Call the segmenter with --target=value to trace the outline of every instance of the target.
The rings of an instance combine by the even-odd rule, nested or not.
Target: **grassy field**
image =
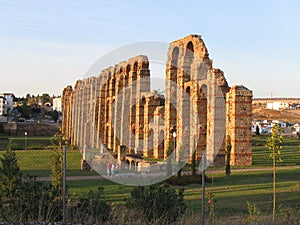
[[[230,177],[226,177],[223,171],[207,175],[213,177],[213,183],[207,185],[206,191],[213,193],[217,202],[216,205],[216,214],[218,217],[244,214],[247,213],[247,201],[256,204],[257,208],[264,214],[270,214],[272,210],[272,176],[271,165],[272,161],[269,158],[269,153],[264,146],[266,140],[266,136],[255,136],[252,141],[253,145],[253,167],[262,167],[271,169],[253,171],[233,172]],[[283,210],[289,208],[300,207],[300,169],[285,169],[282,166],[293,166],[300,165],[300,140],[289,137],[284,138],[284,147],[282,153],[283,162],[279,164],[283,169],[278,171],[278,208]],[[42,176],[49,176],[51,172],[51,139],[48,137],[38,137],[27,139],[29,150],[24,150],[24,138],[12,138],[13,146],[16,151],[20,168],[24,174],[28,174]],[[99,186],[104,187],[104,196],[107,201],[113,204],[118,204],[124,202],[125,197],[129,197],[132,187],[117,184],[111,181],[104,179],[99,180],[69,181],[67,183],[69,195],[75,197],[86,195],[91,190],[96,191]],[[95,172],[85,171],[80,171],[80,161],[82,156],[78,150],[67,150],[67,176],[74,176],[97,175]],[[200,185],[190,185],[185,187],[185,199],[189,210],[200,214],[201,204],[201,189]],[[7,140],[0,139],[0,149],[5,150],[7,145]],[[4,152],[0,151],[0,158]]]
[[[283,162],[279,163],[278,166],[287,166],[300,165],[300,141],[299,139],[294,137],[286,136],[284,139],[282,153],[281,157],[283,161]],[[252,141],[252,157],[253,163],[252,161],[253,166],[271,166],[272,164],[272,160],[270,160],[269,155],[270,154],[268,150],[263,146],[265,145],[267,136],[253,136]]]

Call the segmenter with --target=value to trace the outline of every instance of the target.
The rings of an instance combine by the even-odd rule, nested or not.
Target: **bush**
[[[202,175],[200,174],[201,175],[195,174],[197,175],[185,175],[180,177],[176,176],[173,176],[167,179],[165,182],[170,185],[175,186],[184,186],[192,184],[201,184],[202,182]],[[205,182],[211,183],[211,179],[205,176]]]
[[[81,223],[103,224],[105,222],[109,220],[111,212],[111,207],[107,203],[103,201],[102,197],[104,188],[100,187],[99,186],[97,194],[92,191],[90,191],[87,197],[83,197],[81,198],[77,201],[71,201],[69,206],[68,207],[69,213],[68,211],[69,220],[70,222]]]
[[[131,193],[131,198],[127,199],[126,206],[130,209],[141,215],[145,220],[147,224],[174,224],[174,222],[183,215],[186,209],[186,206],[184,202],[183,195],[184,190],[180,189],[178,193],[176,190],[166,185],[150,185],[152,186],[145,187],[141,186],[135,187]]]

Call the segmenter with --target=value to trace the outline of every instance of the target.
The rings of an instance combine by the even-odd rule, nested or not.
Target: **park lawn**
[[[21,170],[24,175],[32,175],[42,177],[47,177],[51,175],[52,159],[52,154],[53,150],[17,150],[16,153],[18,160],[18,164]],[[77,150],[67,150],[67,176],[78,176],[97,175],[97,173],[93,171],[80,171],[80,164],[82,157],[81,153]],[[0,158],[6,152],[0,151]]]
[[[47,149],[51,149],[53,145],[52,140],[51,142],[52,137],[48,136],[27,136],[26,139],[27,150],[36,150]],[[12,142],[12,149],[15,150],[24,150],[25,148],[25,137],[23,136],[15,136],[9,137],[1,137],[0,142],[0,151],[7,150],[8,140],[9,138]]]
[[[213,184],[206,184],[206,191],[214,194],[216,201],[216,211],[218,216],[230,216],[237,215],[237,213],[247,213],[247,201],[256,204],[257,208],[264,214],[271,214],[272,210],[273,187],[272,170],[266,171],[253,171],[233,172],[231,176],[227,177],[223,174],[214,174]],[[284,169],[277,172],[277,185],[278,197],[277,202],[278,207],[283,209],[299,207],[300,195],[300,169]],[[200,185],[191,185],[186,189],[185,194],[186,202],[189,208],[195,211],[200,211],[201,207],[201,189]]]
[[[289,166],[300,165],[300,141],[298,138],[287,136],[285,136],[283,140],[283,148],[281,152],[282,154],[281,153],[282,162],[277,164],[279,165],[277,166]],[[270,160],[270,153],[266,147],[265,147],[267,136],[263,135],[259,136],[253,136],[252,139],[252,164],[254,167],[257,166],[272,166],[272,160]]]
[[[213,176],[213,183],[206,183],[206,192],[210,192],[215,196],[216,202],[216,216],[218,217],[239,215],[242,214],[247,214],[247,201],[255,204],[262,214],[266,214],[270,215],[272,211],[272,193],[273,189],[272,170],[267,171],[254,171],[234,172],[231,176],[227,177],[222,173],[211,175],[210,173],[209,176]],[[132,187],[118,184],[106,179],[99,180],[73,181],[67,181],[68,192],[70,196],[78,197],[87,195],[90,190],[97,191],[98,187],[104,187],[104,194],[103,196],[106,201],[115,204],[124,203],[126,198],[130,197],[130,191],[134,188]],[[278,180],[277,187],[278,195],[277,193],[278,209],[281,210],[292,208],[299,207],[300,195],[300,188],[299,184],[300,180],[300,169],[281,169],[277,174]],[[189,211],[200,215],[201,209],[201,185],[194,184],[182,187],[173,187],[177,189],[181,188],[185,188],[184,197]]]

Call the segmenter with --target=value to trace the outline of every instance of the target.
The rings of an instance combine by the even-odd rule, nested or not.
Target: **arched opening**
[[[132,159],[130,169],[133,170],[137,169],[135,167],[135,161],[133,160]]]
[[[193,43],[191,42],[192,41],[188,42],[186,49],[186,56],[189,57],[193,57],[194,51]]]
[[[177,83],[177,75],[178,65],[179,49],[180,48],[176,47],[173,49],[171,63],[171,81],[175,83]]]
[[[130,162],[131,161],[127,160],[125,162],[125,169],[129,170],[128,169],[130,168]]]
[[[119,73],[122,74],[123,70],[122,65],[119,70]]]
[[[164,158],[164,132],[162,129],[159,134],[158,142],[159,140],[158,147],[158,158]]]
[[[192,124],[191,118],[192,120],[191,113],[192,113],[191,106],[192,108],[191,99],[191,88],[192,87],[188,86],[185,91],[186,92],[185,95],[183,105],[183,116],[184,114],[183,123],[183,141],[184,139],[183,148],[183,152],[182,152],[180,157],[182,158],[183,157],[188,158],[190,155],[190,144],[191,135],[190,131]]]
[[[170,83],[170,106],[169,104],[170,112],[170,127],[176,127],[177,123],[177,109],[176,111],[177,103],[177,84],[178,68],[179,48],[177,47],[175,47],[172,52],[172,56],[170,68],[170,78],[171,82]]]
[[[134,62],[133,71],[136,72],[137,72],[138,67],[138,63],[136,62]]]
[[[128,74],[129,73],[131,69],[130,64],[128,64],[126,68],[126,73]]]
[[[149,66],[149,62],[147,61],[143,61],[142,64],[142,68],[143,70],[147,70]]]
[[[198,133],[196,159],[199,160],[201,159],[203,153],[206,149],[207,145],[207,99],[207,86],[203,84],[197,92],[197,102],[198,102],[197,106],[198,122],[197,133]]]
[[[148,157],[153,157],[154,140],[154,133],[153,129],[150,129],[148,139],[148,150],[147,148],[148,152]]]
[[[185,51],[184,66],[184,81],[187,82],[191,80],[191,65],[193,61],[194,53],[194,49],[193,44],[190,40],[187,45]]]
[[[112,95],[115,95],[115,91],[116,81],[115,77],[112,77],[112,81],[111,79],[112,84],[111,89],[112,87]]]

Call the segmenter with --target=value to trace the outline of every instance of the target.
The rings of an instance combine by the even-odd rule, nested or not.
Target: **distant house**
[[[14,94],[10,93],[0,93],[0,97],[5,98],[6,102],[6,113],[11,112],[12,112],[14,103],[13,101],[14,99]]]
[[[299,134],[300,132],[300,124],[298,123],[297,123],[293,125],[292,128],[292,134]]]
[[[59,112],[62,112],[62,98],[60,97],[56,98],[53,98],[53,112],[55,110]]]
[[[284,102],[269,102],[266,107],[267,109],[278,110],[283,109],[287,109],[289,108],[289,104]]]
[[[7,114],[7,106],[8,108],[7,102],[5,97],[0,95],[0,116],[8,115]]]

